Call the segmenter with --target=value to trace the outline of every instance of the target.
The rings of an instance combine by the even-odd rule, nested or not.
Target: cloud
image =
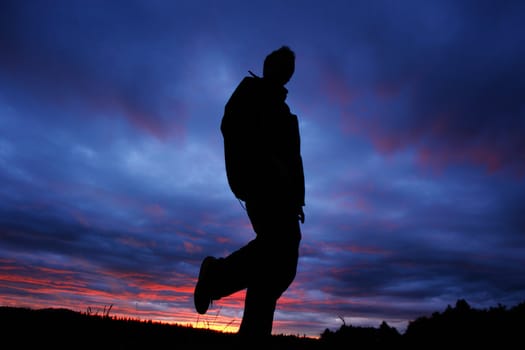
[[[146,134],[160,139],[173,138],[184,138],[188,109],[186,102],[177,98],[171,93],[173,82],[181,83],[177,77],[180,73],[175,65],[162,58],[173,56],[172,48],[164,48],[163,38],[148,41],[147,36],[154,37],[152,32],[142,33],[147,37],[142,40],[130,36],[124,28],[114,28],[114,12],[105,13],[105,9],[96,5],[87,14],[76,4],[66,4],[62,12],[59,6],[43,6],[37,2],[31,6],[10,10],[3,14],[2,39],[2,57],[0,61],[0,69],[5,76],[4,93],[13,101],[30,98],[36,100],[32,107],[39,108],[43,104],[56,109],[55,120],[58,116],[58,110],[67,111],[68,117],[80,121],[89,113],[89,118],[125,118],[133,127]],[[130,17],[122,15],[123,25],[139,34],[131,22],[136,14],[127,13]],[[69,14],[67,18],[63,16],[67,8]],[[108,41],[109,33],[115,41]]]
[[[465,12],[469,10],[458,4],[432,5],[427,9],[416,5],[407,16],[402,17],[397,11],[388,15],[385,25],[388,29],[378,32],[365,23],[362,34],[354,34],[354,40],[338,52],[332,53],[320,68],[321,75],[312,77],[319,81],[316,87],[325,106],[332,106],[313,114],[319,116],[318,123],[336,122],[347,137],[366,137],[378,152],[386,156],[396,152],[415,151],[418,166],[440,172],[452,166],[474,165],[489,173],[509,170],[520,179],[524,173],[524,143],[521,135],[524,131],[524,108],[519,92],[525,84],[525,76],[522,63],[525,53],[518,42],[520,35],[508,35],[525,32],[517,16],[522,6],[517,4],[491,5],[486,9],[498,14],[495,19],[480,11],[467,16]],[[375,9],[381,18],[387,16],[388,6],[383,10]],[[326,54],[314,53],[321,58],[326,58]],[[368,40],[373,33],[375,40]]]

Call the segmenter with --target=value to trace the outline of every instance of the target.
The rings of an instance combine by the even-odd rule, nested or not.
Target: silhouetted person
[[[241,81],[226,104],[221,124],[221,130],[224,141],[225,166],[229,185],[236,197],[243,202],[256,235],[248,244],[224,258],[206,257],[202,262],[194,295],[195,308],[201,314],[206,313],[211,302],[247,288],[243,318],[238,333],[253,340],[271,336],[273,319],[277,301],[295,279],[298,261],[301,232],[299,222],[304,223],[305,216],[303,211],[305,192],[303,166],[300,148],[300,137],[297,116],[291,113],[286,101],[288,90],[284,87],[295,71],[295,53],[286,45],[268,54],[264,61],[262,79],[252,73]]]

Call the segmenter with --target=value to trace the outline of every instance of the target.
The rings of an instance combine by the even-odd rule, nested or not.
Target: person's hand
[[[305,215],[302,207],[300,207],[298,213],[298,217],[301,223],[304,223],[305,219]]]

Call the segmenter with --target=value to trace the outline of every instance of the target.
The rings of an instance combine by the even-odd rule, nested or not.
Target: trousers
[[[302,236],[297,213],[292,207],[272,203],[246,202],[246,210],[256,236],[244,246],[225,257],[218,259],[214,281],[215,288],[212,299],[216,300],[242,290],[246,288],[245,304],[242,320],[239,330],[239,335],[255,338],[271,336],[274,314],[278,300],[295,279],[299,256],[299,247]]]

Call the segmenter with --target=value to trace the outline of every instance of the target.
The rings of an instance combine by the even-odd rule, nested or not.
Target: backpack
[[[255,161],[249,153],[249,147],[246,146],[253,140],[251,131],[255,127],[254,122],[254,107],[258,104],[255,100],[260,88],[260,78],[250,72],[252,76],[246,77],[241,81],[226,104],[220,127],[224,143],[224,153],[226,173],[229,186],[235,197],[245,202],[250,191],[249,181],[253,178],[251,174],[254,168],[253,163]]]

